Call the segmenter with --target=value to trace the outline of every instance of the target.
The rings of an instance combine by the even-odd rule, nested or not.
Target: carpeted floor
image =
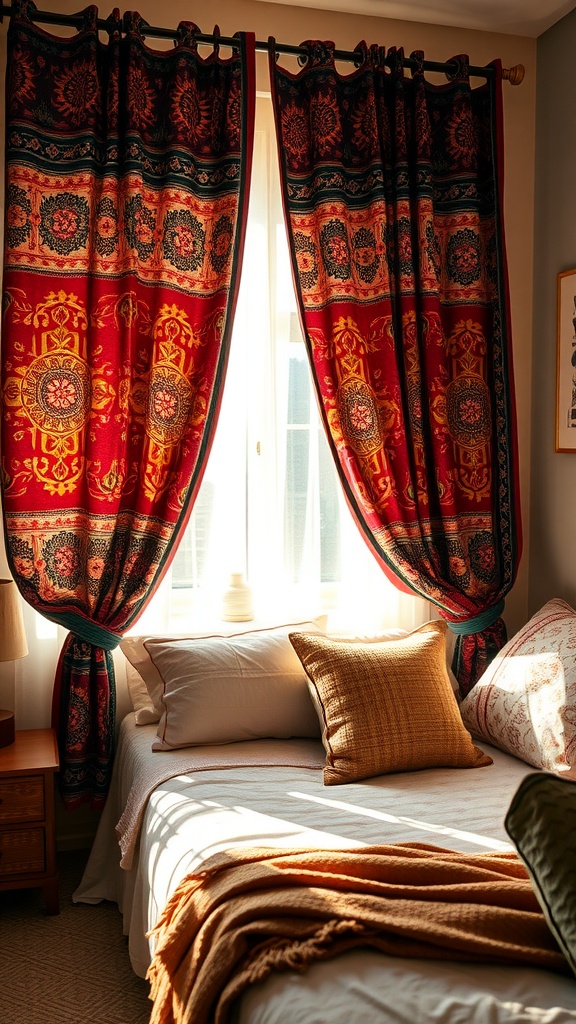
[[[23,890],[0,893],[0,1024],[147,1024],[151,1009],[147,983],[135,975],[130,964],[126,940],[122,933],[121,917],[115,904],[105,903],[95,906],[71,903],[71,894],[79,883],[87,856],[87,850],[59,854],[61,914],[50,917],[45,913],[41,890]]]

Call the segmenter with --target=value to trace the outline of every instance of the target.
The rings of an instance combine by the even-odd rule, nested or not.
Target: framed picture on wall
[[[576,452],[576,269],[558,274],[557,381],[556,410],[556,437],[555,448],[556,452]]]

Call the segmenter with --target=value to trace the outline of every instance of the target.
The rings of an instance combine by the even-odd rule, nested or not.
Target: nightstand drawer
[[[37,820],[43,820],[45,812],[44,793],[44,776],[25,776],[0,780],[0,824],[15,822],[20,823]]]
[[[0,895],[7,890],[42,887],[48,914],[59,914],[59,902],[55,839],[54,778],[59,766],[56,736],[52,729],[32,729],[28,730],[16,730],[14,743],[0,748]]]
[[[0,876],[26,874],[45,871],[46,866],[44,829],[39,828],[35,829],[9,830],[0,833]]]

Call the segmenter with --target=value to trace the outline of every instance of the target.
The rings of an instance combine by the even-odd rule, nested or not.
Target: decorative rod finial
[[[521,63],[508,69],[503,69],[502,74],[504,79],[507,79],[511,85],[519,85],[523,81],[525,74],[525,67]]]

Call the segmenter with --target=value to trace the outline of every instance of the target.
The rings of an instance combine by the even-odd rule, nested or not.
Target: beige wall
[[[556,294],[558,273],[576,269],[576,139],[574,131],[576,103],[576,79],[574,75],[574,49],[576,45],[576,10],[538,39],[538,77],[536,191],[536,243],[534,285],[534,355],[532,442],[532,514],[529,603],[529,612],[534,613],[549,597],[559,596],[576,606],[576,453],[555,453],[555,395],[557,307]]]
[[[536,42],[528,38],[330,12],[324,12],[250,0],[214,0],[209,4],[195,4],[192,11],[189,0],[166,0],[161,5],[155,0],[140,0],[138,10],[150,24],[174,28],[180,19],[194,18],[203,32],[210,32],[217,22],[223,35],[232,35],[240,29],[255,31],[257,40],[265,40],[272,34],[278,41],[298,44],[308,38],[331,38],[339,49],[353,49],[359,40],[403,47],[408,55],[413,49],[423,49],[427,58],[442,61],[460,52],[467,52],[473,65],[482,65],[499,56],[506,68],[521,62],[526,67],[526,78],[520,87],[504,86],[505,136],[505,209],[518,406],[521,470],[521,493],[525,537],[529,530],[532,308],[529,299],[532,283],[534,186],[535,82]],[[525,621],[528,596],[528,552],[526,543],[518,580],[508,599],[505,616],[510,632]],[[78,0],[44,0],[39,9],[68,13],[78,11]],[[258,89],[268,90],[267,54],[258,53]],[[5,61],[6,21],[1,29],[1,55]],[[348,74],[352,65],[342,64],[341,71]],[[151,39],[150,45],[157,47],[168,45]],[[100,14],[105,17],[110,12],[101,5]],[[66,29],[49,29],[64,34]]]

